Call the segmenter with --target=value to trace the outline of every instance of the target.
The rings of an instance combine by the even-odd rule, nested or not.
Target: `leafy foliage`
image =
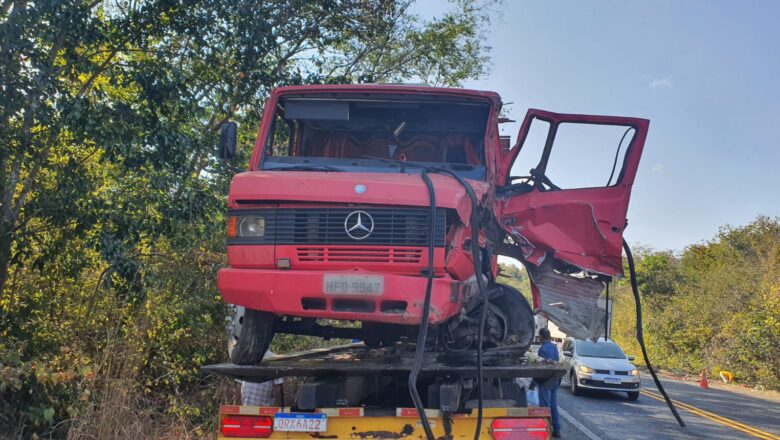
[[[725,369],[732,372],[737,380],[770,388],[780,388],[780,355],[776,347],[780,337],[780,277],[777,270],[780,265],[780,220],[759,216],[754,222],[742,227],[723,227],[715,238],[705,243],[689,246],[679,256],[668,252],[645,249],[638,253],[637,275],[644,301],[645,336],[651,360],[662,368],[691,372],[707,368],[713,374]],[[639,353],[635,338],[634,303],[626,280],[616,287],[612,337],[631,352]]]
[[[0,5],[0,192],[0,429],[20,438],[35,435],[101,438],[186,437],[213,418],[215,382],[199,380],[198,365],[224,360],[224,311],[215,287],[215,272],[224,262],[224,199],[229,180],[249,159],[246,147],[232,163],[219,162],[215,153],[219,126],[228,119],[239,121],[239,144],[251,146],[266,95],[273,87],[290,84],[412,80],[452,86],[483,73],[487,65],[481,32],[487,20],[473,1],[458,1],[450,13],[426,22],[412,13],[411,1],[191,0],[27,1],[7,0]],[[279,349],[303,347],[307,341],[279,340]],[[173,419],[182,430],[170,428]],[[122,416],[123,423],[108,422]]]
[[[499,274],[496,280],[498,283],[510,286],[522,293],[531,304],[533,304],[532,295],[530,289],[530,280],[525,269],[514,264],[499,263]]]

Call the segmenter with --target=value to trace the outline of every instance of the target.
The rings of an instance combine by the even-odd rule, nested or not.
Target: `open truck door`
[[[501,253],[522,260],[529,272],[535,308],[539,309],[569,335],[579,339],[598,338],[604,329],[604,313],[597,307],[597,298],[612,277],[622,275],[622,241],[631,189],[639,163],[649,124],[648,120],[636,118],[563,114],[531,109],[522,123],[516,145],[502,157],[497,170],[499,186],[494,211],[501,227],[509,235]]]

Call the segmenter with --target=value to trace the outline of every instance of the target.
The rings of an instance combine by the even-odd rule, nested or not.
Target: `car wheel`
[[[570,388],[572,395],[576,395],[574,396],[580,395],[580,389],[578,385],[578,380],[576,375],[577,374],[572,371],[570,374],[569,380],[570,384]]]
[[[633,401],[637,400],[640,394],[640,392],[638,391],[629,391],[631,392],[627,392],[628,399],[632,401]]]
[[[274,334],[273,328],[274,318],[273,314],[239,306],[235,306],[232,311],[228,328],[228,353],[231,362],[238,365],[249,365],[258,364],[262,359],[269,346]]]

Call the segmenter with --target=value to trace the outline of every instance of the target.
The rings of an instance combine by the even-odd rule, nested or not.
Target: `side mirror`
[[[635,357],[636,356],[630,355],[626,357],[628,358],[627,359],[630,361],[634,361]]]
[[[565,351],[563,351],[563,356],[566,357],[572,357],[572,352],[567,350]]]
[[[237,126],[236,122],[224,122],[221,127],[218,156],[222,159],[226,160],[234,158],[236,154],[237,134]]]

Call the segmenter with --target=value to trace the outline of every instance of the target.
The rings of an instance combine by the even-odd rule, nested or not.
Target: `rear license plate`
[[[323,279],[323,291],[328,294],[346,294],[369,295],[382,295],[384,287],[384,279],[382,276],[366,275],[346,275],[326,274]]]
[[[606,384],[621,384],[622,382],[623,381],[619,378],[612,378],[608,377],[603,379]]]
[[[273,431],[288,432],[325,432],[327,429],[327,418],[326,414],[312,413],[275,413]]]

